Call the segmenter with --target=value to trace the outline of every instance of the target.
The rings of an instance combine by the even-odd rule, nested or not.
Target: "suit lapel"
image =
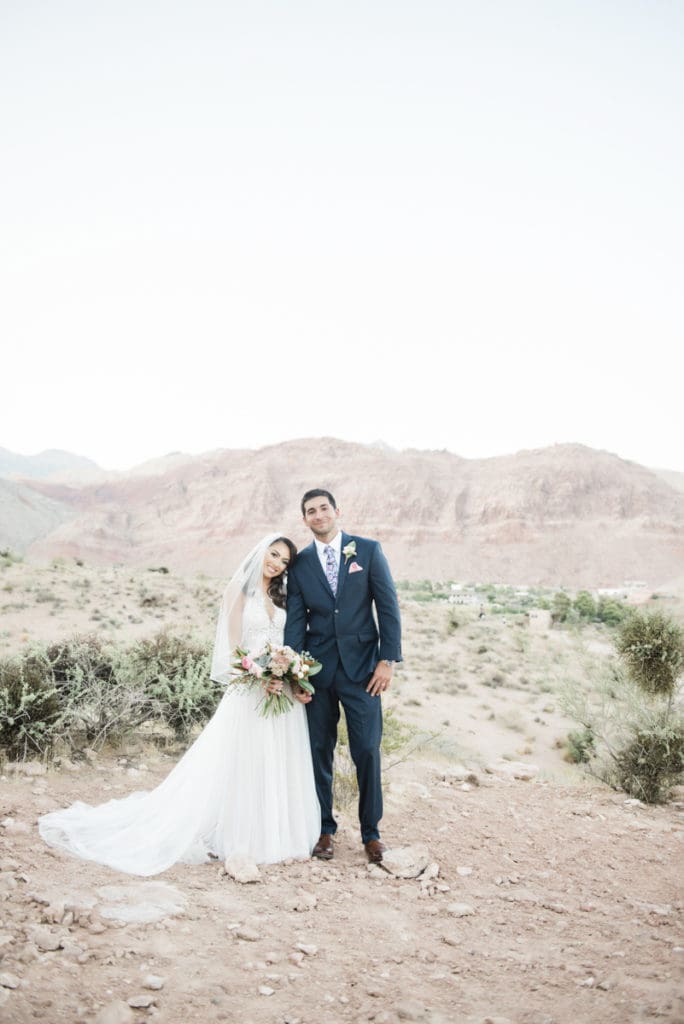
[[[300,553],[300,558],[304,555],[309,554],[310,569],[313,575],[324,589],[329,597],[333,598],[333,594],[329,583],[322,566],[318,553],[315,542],[312,542],[311,545]],[[338,594],[339,592],[339,577],[338,579]]]
[[[343,532],[342,535],[338,576],[336,603],[339,603],[343,587],[347,579],[349,560],[344,557],[342,550],[351,539],[351,537]]]

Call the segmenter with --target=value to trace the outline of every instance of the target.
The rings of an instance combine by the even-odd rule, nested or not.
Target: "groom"
[[[370,863],[381,863],[385,849],[377,828],[382,815],[381,763],[382,710],[380,696],[391,684],[394,661],[401,661],[399,605],[389,568],[379,542],[340,532],[338,524],[340,514],[331,492],[316,488],[306,492],[300,504],[304,521],[313,533],[313,542],[300,552],[288,574],[287,618],[284,642],[296,651],[307,650],[323,665],[315,680],[316,696],[306,702],[317,794],[322,814],[322,833],[312,855],[327,860],[333,857],[333,837],[338,826],[333,816],[333,760],[341,702],[347,722],[350,752],[356,768],[359,791],[359,814],[362,840]]]

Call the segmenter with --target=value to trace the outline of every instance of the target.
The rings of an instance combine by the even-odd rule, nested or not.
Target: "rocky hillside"
[[[167,565],[181,571],[203,571],[222,576],[232,569],[242,552],[272,527],[288,532],[299,545],[309,541],[299,516],[299,498],[305,489],[318,485],[334,490],[348,531],[381,538],[397,576],[596,586],[622,583],[623,579],[642,579],[652,588],[684,575],[684,495],[653,470],[580,445],[563,445],[484,460],[468,460],[444,451],[396,451],[324,438],[289,442],[257,450],[220,450],[192,458],[171,459],[147,474],[135,473],[83,487],[28,480],[25,488],[63,510],[63,521],[51,529],[38,528],[22,547],[29,558],[41,561],[58,555],[81,558],[97,564]],[[2,515],[0,547],[17,535],[16,521]]]

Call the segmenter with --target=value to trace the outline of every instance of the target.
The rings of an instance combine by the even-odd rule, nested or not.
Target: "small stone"
[[[315,944],[300,943],[302,942],[296,944],[296,949],[300,951],[307,956],[314,956],[318,953],[318,948]]]
[[[298,966],[305,958],[304,953],[300,951],[296,951],[289,954],[287,959],[292,963]]]
[[[298,889],[294,898],[288,903],[288,909],[298,912],[306,912],[316,908],[317,902],[317,898],[314,894],[302,889]]]
[[[10,817],[8,817],[0,823],[7,832],[13,834],[21,834],[28,833],[30,830],[29,826],[24,822],[18,821]]]
[[[457,866],[457,874],[462,877],[467,877],[472,874],[473,868],[469,866]]]
[[[585,979],[579,983],[581,987],[593,987],[595,983],[595,978],[592,976],[590,976]]]
[[[263,996],[271,996],[275,993],[275,989],[265,985],[261,985],[258,989],[259,994]]]
[[[569,913],[567,909],[563,904],[549,901],[541,902],[541,906],[546,909],[558,914],[564,914]]]
[[[465,903],[456,902],[448,904],[447,911],[454,916],[459,917],[471,916],[475,914],[475,909],[470,905]]]
[[[235,856],[227,859],[224,863],[224,872],[240,884],[248,884],[261,882],[261,875],[258,866],[253,862],[243,857]]]
[[[260,933],[253,929],[246,927],[242,927],[236,930],[235,934],[238,939],[242,939],[243,941],[254,942],[258,941],[261,937]]]
[[[405,1000],[395,1005],[395,1010],[399,1019],[409,1021],[421,1021],[425,1019],[427,1008],[422,1004],[413,1000]]]
[[[49,928],[41,926],[36,926],[31,931],[31,938],[40,950],[45,951],[56,951],[61,947],[63,937],[58,933],[52,932]]]
[[[16,989],[20,984],[20,979],[15,975],[9,972],[2,972],[0,975],[0,986],[9,989]]]
[[[144,1009],[154,1005],[156,997],[144,994],[139,994],[128,999],[127,1002],[129,1006],[135,1009]]]
[[[143,987],[152,990],[161,990],[165,983],[165,979],[159,976],[148,974],[143,981]]]
[[[402,848],[387,849],[383,855],[382,865],[383,869],[398,878],[416,878],[424,872],[430,863],[429,852],[425,846],[415,845]]]
[[[102,1008],[94,1019],[94,1024],[134,1024],[135,1017],[130,1007],[124,1002],[117,1000]]]

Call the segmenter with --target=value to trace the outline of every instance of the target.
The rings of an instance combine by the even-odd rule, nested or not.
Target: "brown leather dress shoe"
[[[329,860],[333,858],[334,851],[333,842],[333,836],[329,834],[322,834],[313,849],[312,856],[320,859]]]
[[[386,850],[386,847],[379,838],[375,840],[372,840],[365,844],[365,848],[369,863],[377,864],[381,863],[383,859],[383,855]]]

